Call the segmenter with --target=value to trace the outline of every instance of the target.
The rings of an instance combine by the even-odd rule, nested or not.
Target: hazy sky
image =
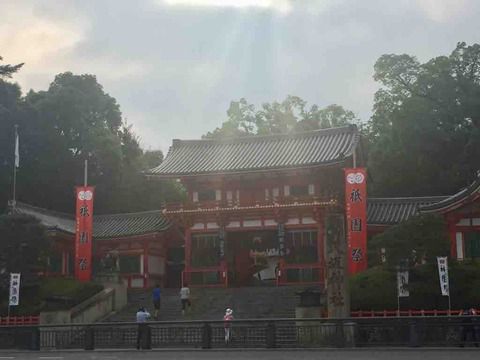
[[[363,120],[368,120],[371,111],[373,95],[378,86],[372,79],[373,65],[379,56],[386,53],[406,53],[415,55],[422,61],[438,55],[450,54],[458,41],[480,42],[480,1],[474,0],[179,0],[57,0],[0,0],[0,54],[7,63],[26,62],[25,66],[15,78],[25,91],[46,89],[57,73],[66,71],[95,74],[108,93],[117,99],[124,115],[139,136],[145,148],[168,150],[173,138],[196,138],[220,125],[225,118],[230,101],[243,97],[258,106],[263,102],[284,99],[288,94],[300,96],[311,104],[315,103],[321,106],[337,103],[353,111]]]

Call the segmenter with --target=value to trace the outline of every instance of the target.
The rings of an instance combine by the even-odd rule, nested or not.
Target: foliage
[[[25,63],[20,63],[22,64],[12,65],[8,65],[10,64],[4,65],[0,65],[0,79],[3,78],[8,78],[10,77],[21,68],[24,64]],[[0,61],[4,60],[3,59],[0,55]]]
[[[408,259],[410,265],[421,262],[423,258],[428,262],[433,262],[436,256],[445,256],[449,254],[449,243],[447,228],[443,217],[434,215],[419,215],[413,217],[408,220],[389,228],[384,232],[371,238],[368,243],[368,252],[369,264],[374,266],[380,264],[380,250],[385,247],[387,264],[392,267],[400,265],[404,260]]]
[[[0,215],[0,284],[2,288],[2,297],[6,296],[9,283],[10,272],[21,273],[21,285],[22,289],[38,285],[38,278],[37,273],[44,267],[46,258],[49,247],[49,242],[44,228],[37,219],[30,216],[22,215]]]
[[[246,99],[242,98],[238,101],[232,101],[227,112],[228,119],[223,123],[221,127],[216,129],[212,132],[207,133],[204,137],[209,138],[237,137],[241,136],[258,135],[280,134],[305,131],[341,126],[357,122],[358,121],[354,113],[345,109],[341,106],[333,104],[321,109],[316,104],[307,109],[307,102],[298,97],[289,95],[284,101],[280,102],[264,103],[259,110],[256,110],[254,105],[248,103]]]
[[[414,56],[389,54],[382,56],[376,61],[374,78],[383,86],[375,94],[373,115],[368,125],[369,135],[369,170],[374,180],[370,192],[378,195],[403,196],[450,194],[472,181],[478,168],[478,159],[480,155],[480,44],[468,45],[460,42],[450,56],[439,56],[422,64]]]
[[[351,299],[351,310],[392,310],[397,309],[396,270],[385,266],[376,266],[350,279]],[[436,262],[432,262],[427,264],[411,268],[409,276],[409,285],[410,297],[401,299],[401,309],[448,309],[448,298],[441,295]],[[478,299],[480,295],[480,264],[476,262],[466,262],[462,263],[450,262],[449,267],[451,306],[455,310],[471,307],[478,307]]]
[[[145,178],[141,171],[152,165],[156,166],[164,159],[161,151],[143,152],[131,127],[124,124],[119,106],[114,98],[107,94],[93,75],[75,75],[69,72],[57,75],[46,91],[30,92],[23,98],[17,85],[0,80],[0,207],[5,206],[9,198],[12,180],[14,132],[14,124],[19,124],[20,146],[20,167],[17,172],[17,190],[18,200],[42,207],[72,213],[74,206],[73,190],[75,185],[83,184],[84,160],[88,160],[88,183],[96,187],[95,213],[129,212],[158,209],[165,200],[178,200],[182,198],[182,190],[174,182],[155,183]]]

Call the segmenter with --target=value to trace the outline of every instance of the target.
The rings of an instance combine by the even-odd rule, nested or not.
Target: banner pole
[[[400,314],[400,296],[397,296],[397,315],[399,318]]]
[[[448,295],[448,314],[450,317],[451,313],[451,302],[450,295]]]
[[[18,125],[14,125],[15,133],[14,157],[13,166],[13,188],[12,193],[13,207],[15,207],[16,203],[16,185],[17,165],[17,155],[18,147],[17,149],[18,135]]]
[[[84,187],[86,187],[88,182],[88,160],[85,160],[84,163]]]

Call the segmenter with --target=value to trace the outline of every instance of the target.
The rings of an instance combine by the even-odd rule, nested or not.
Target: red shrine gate
[[[355,126],[344,127],[290,135],[279,135],[221,140],[199,140],[187,141],[175,140],[164,162],[147,174],[152,177],[179,179],[188,191],[188,201],[181,204],[168,204],[163,215],[183,229],[185,240],[185,262],[184,281],[193,286],[240,286],[271,281],[281,284],[325,284],[325,216],[330,213],[345,214],[344,168],[352,167],[359,136]]]

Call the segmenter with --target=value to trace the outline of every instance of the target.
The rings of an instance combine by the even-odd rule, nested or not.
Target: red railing
[[[362,310],[358,311],[351,311],[351,317],[361,317],[365,318],[382,317],[396,317],[400,316],[404,317],[417,316],[439,316],[460,315],[462,312],[462,310],[413,310],[393,310],[371,311],[366,311]],[[477,315],[479,312],[477,309]]]
[[[188,270],[184,270],[182,273],[182,284],[188,283],[188,287],[228,287],[228,269],[224,266],[220,265],[220,266],[197,268],[192,268]],[[207,279],[208,274],[213,274],[217,281],[212,282]],[[200,280],[201,281],[197,282],[198,278],[191,275],[200,274]]]
[[[324,265],[320,263],[306,264],[288,264],[281,262],[278,269],[277,274],[277,286],[284,285],[318,285],[324,283]],[[289,270],[298,270],[298,279],[293,279],[289,278]],[[305,277],[306,271],[310,271],[310,275],[311,275],[309,279]]]
[[[13,325],[17,326],[24,325],[38,325],[40,321],[40,317],[38,316],[11,316],[9,317],[0,317],[0,326],[4,326]]]

